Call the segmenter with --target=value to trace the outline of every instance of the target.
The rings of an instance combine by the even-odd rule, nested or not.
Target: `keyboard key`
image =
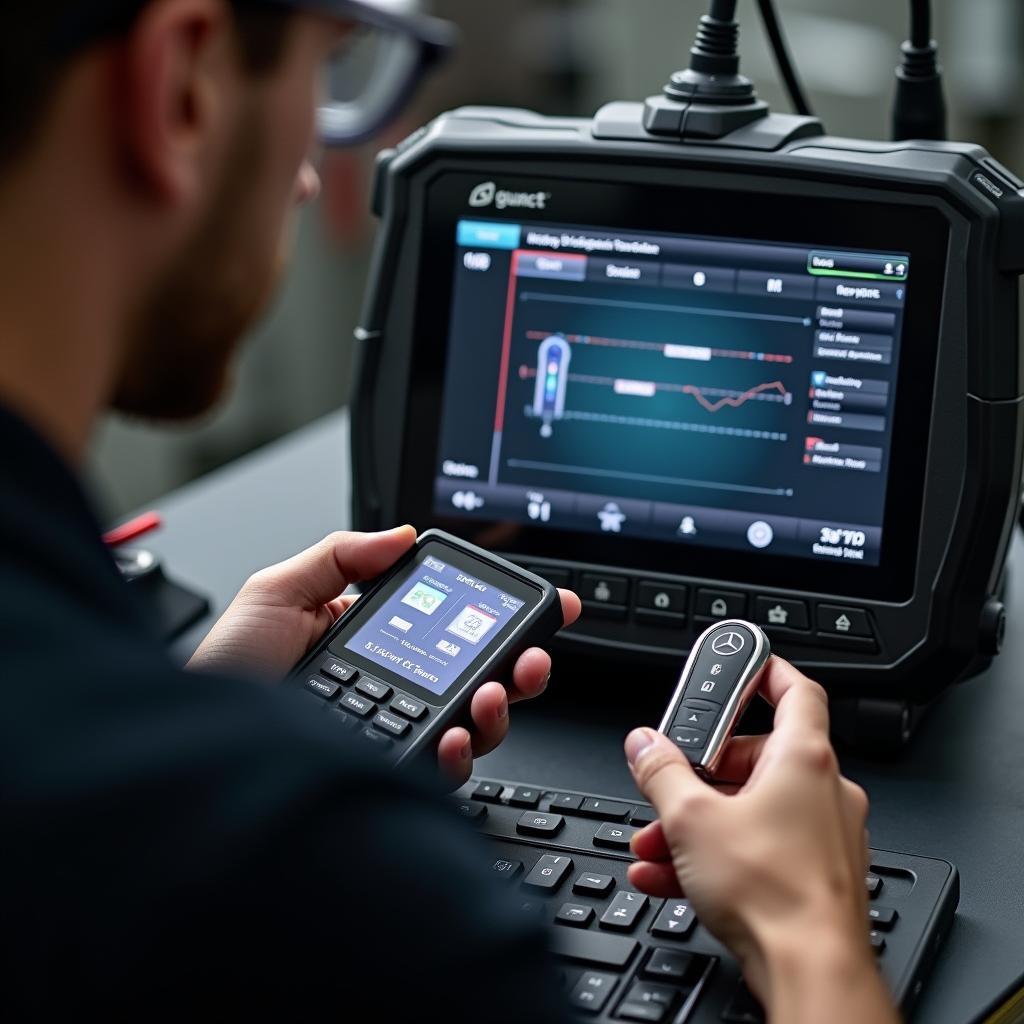
[[[627,993],[626,1001],[632,1003],[643,1003],[661,1005],[666,1011],[670,1009],[678,996],[678,990],[668,985],[639,981],[634,983]]]
[[[652,807],[642,806],[634,809],[629,818],[629,823],[634,826],[638,827],[642,827],[647,825],[658,819],[658,814]]]
[[[587,927],[595,915],[593,908],[582,904],[564,903],[555,916],[556,922],[578,927]]]
[[[593,1013],[599,1013],[602,1009],[613,991],[618,979],[614,975],[588,971],[583,973],[570,996],[570,1003],[574,1008]]]
[[[562,928],[552,929],[551,940],[553,953],[568,959],[613,968],[623,968],[629,963],[640,944],[637,940],[621,936],[602,934],[596,931]]]
[[[410,723],[406,720],[391,715],[383,711],[378,711],[374,717],[372,723],[374,727],[387,734],[397,737],[403,737],[411,728]]]
[[[414,721],[418,720],[426,714],[426,705],[420,701],[416,701],[402,694],[396,694],[392,701],[390,706],[392,710]]]
[[[471,821],[476,822],[483,820],[487,813],[487,807],[467,801],[461,801],[456,805],[458,813],[463,817]]]
[[[340,689],[340,685],[335,682],[328,682],[316,676],[311,676],[306,680],[305,685],[306,689],[320,697],[328,700],[334,697]]]
[[[632,809],[631,805],[615,801],[593,798],[587,798],[582,801],[578,813],[584,816],[609,821],[622,821]]]
[[[870,873],[865,876],[865,882],[867,893],[870,898],[875,898],[881,890],[883,882],[881,877]]]
[[[509,804],[516,807],[535,808],[538,806],[541,794],[538,790],[526,787],[517,787],[513,793],[509,800]]]
[[[388,699],[392,692],[391,687],[377,680],[364,676],[356,684],[356,690],[372,698],[377,701],[382,702]]]
[[[886,946],[886,941],[885,937],[881,932],[874,930],[869,932],[869,939],[871,947],[876,955],[880,955],[884,950]]]
[[[320,665],[319,669],[320,673],[343,683],[350,683],[357,679],[359,674],[358,670],[351,666],[332,658],[328,658]]]
[[[501,859],[497,859],[491,863],[491,870],[504,882],[511,882],[522,872],[524,867],[523,862],[519,861]],[[480,805],[476,805],[477,809],[482,812],[486,813],[487,808]]]
[[[741,981],[722,1014],[722,1020],[735,1024],[764,1024],[765,1016],[761,1006],[745,984]]]
[[[583,873],[573,883],[573,893],[599,896],[603,896],[610,892],[615,883],[614,877],[610,875]]]
[[[599,921],[603,927],[626,931],[631,931],[635,926],[639,917],[647,907],[648,899],[646,895],[636,892],[623,890],[617,893]]]
[[[366,718],[376,710],[376,704],[351,691],[344,694],[338,705],[345,710],[355,714],[362,718]]]
[[[661,978],[680,982],[684,980],[693,965],[694,959],[692,954],[684,951],[656,947],[652,951],[650,956],[642,971],[643,976],[649,978]]]
[[[551,796],[550,806],[552,810],[557,810],[569,813],[573,813],[578,811],[581,805],[583,798],[579,795],[567,793],[556,793]]]
[[[572,870],[573,862],[570,857],[559,855],[542,855],[533,869],[525,879],[523,885],[551,892],[555,891],[560,886],[568,872]]]
[[[594,845],[621,850],[629,850],[631,837],[636,833],[637,829],[622,825],[617,825],[607,822],[599,827],[593,838]]]
[[[873,929],[881,931],[887,931],[891,930],[898,916],[898,912],[893,908],[878,906],[870,906],[868,912],[868,916]]]
[[[651,927],[652,934],[659,936],[680,939],[686,939],[696,923],[696,917],[688,903],[681,901],[670,901],[666,902]]]
[[[667,1012],[666,1006],[652,1002],[642,1003],[626,1001],[620,1005],[617,1015],[619,1019],[635,1021],[652,1022],[659,1022],[663,1020]]]
[[[498,802],[504,787],[499,783],[494,782],[482,781],[478,785],[472,794],[473,799],[491,802]]]
[[[516,829],[518,833],[528,835],[536,835],[548,837],[554,836],[564,825],[563,815],[546,812],[526,811],[517,822]]]

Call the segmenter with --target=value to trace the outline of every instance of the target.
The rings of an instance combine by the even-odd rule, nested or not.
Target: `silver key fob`
[[[658,730],[679,746],[699,774],[709,777],[714,773],[723,750],[744,710],[757,688],[761,672],[770,655],[769,639],[758,626],[744,620],[732,619],[718,622],[709,628],[696,640]]]

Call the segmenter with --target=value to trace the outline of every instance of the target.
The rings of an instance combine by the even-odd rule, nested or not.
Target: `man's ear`
[[[231,12],[225,0],[154,0],[143,7],[124,44],[118,87],[118,102],[124,104],[122,144],[137,176],[149,193],[173,204],[187,203],[201,194],[224,145],[226,109],[233,102],[228,92],[237,69],[231,35]]]

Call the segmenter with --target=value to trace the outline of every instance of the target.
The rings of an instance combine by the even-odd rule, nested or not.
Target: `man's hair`
[[[99,3],[88,0],[38,0],[34,2],[10,4],[4,12],[0,43],[0,173],[28,147],[47,112],[50,101],[69,63],[87,48],[126,32],[151,0],[108,0]],[[290,11],[285,6],[259,0],[227,0],[234,14],[239,52],[245,69],[256,76],[274,69],[283,51]]]

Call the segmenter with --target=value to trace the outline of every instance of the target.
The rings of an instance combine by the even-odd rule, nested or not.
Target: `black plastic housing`
[[[445,172],[470,172],[485,180],[528,174],[570,184],[572,179],[677,185],[681,194],[712,182],[735,193],[824,197],[838,206],[854,200],[874,204],[884,219],[886,209],[931,211],[948,226],[948,242],[934,345],[934,372],[913,385],[931,390],[921,504],[918,529],[911,593],[906,599],[857,598],[838,592],[750,584],[741,574],[723,578],[643,571],[643,579],[807,600],[812,613],[822,603],[853,603],[867,612],[875,635],[871,642],[803,635],[765,625],[775,650],[804,667],[840,696],[922,701],[983,665],[991,649],[985,604],[1000,593],[1007,550],[1020,503],[1024,423],[1024,368],[1019,337],[1019,276],[1024,269],[1024,199],[1019,182],[977,145],[922,141],[884,143],[829,137],[813,118],[773,114],[715,141],[654,136],[646,129],[643,103],[607,104],[593,119],[548,118],[525,110],[473,107],[447,113],[380,156],[372,206],[382,221],[358,337],[359,367],[353,409],[354,522],[359,529],[383,528],[401,519],[413,352],[427,333],[435,347],[445,325],[419,323],[427,189]],[[609,622],[584,616],[563,642],[604,655],[678,662],[705,624],[688,620],[684,629],[660,634],[633,621]],[[515,557],[538,571],[557,567],[628,575],[628,567],[602,559],[599,539],[586,563],[516,551]],[[485,534],[501,549],[502,523]]]
[[[447,548],[481,563],[495,575],[508,578],[535,593],[534,601],[523,618],[508,635],[491,648],[483,661],[466,669],[444,693],[438,696],[385,672],[370,670],[361,673],[394,685],[398,693],[409,693],[428,707],[427,715],[409,725],[409,733],[388,747],[388,757],[397,765],[433,753],[438,741],[446,729],[457,724],[470,725],[469,705],[475,692],[487,681],[510,682],[512,670],[518,657],[531,647],[548,645],[552,637],[564,624],[561,602],[557,589],[546,580],[510,562],[440,530],[433,529],[422,532],[414,546],[383,574],[365,585],[361,597],[346,610],[315,646],[294,668],[292,685],[302,686],[306,675],[317,675],[318,666],[327,654],[336,653],[340,660],[359,664],[346,653],[331,647],[340,635],[356,625],[379,592],[388,590],[396,579],[400,579],[424,549]],[[330,708],[345,691],[340,691],[323,707]],[[356,743],[357,737],[345,737]]]

